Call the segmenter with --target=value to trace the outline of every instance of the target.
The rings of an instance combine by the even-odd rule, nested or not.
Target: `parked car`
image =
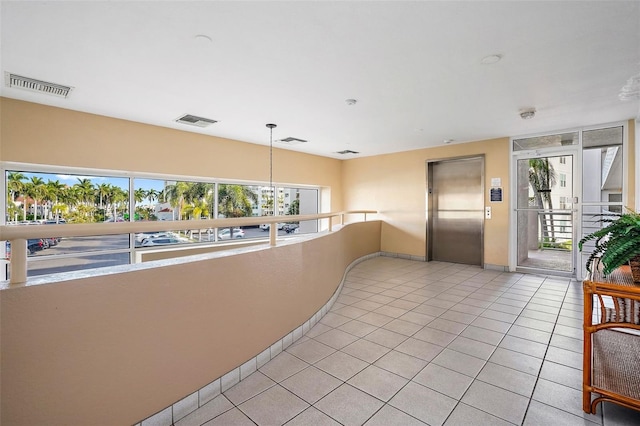
[[[40,239],[42,240],[43,249],[47,249],[56,245],[57,245],[58,242],[56,238],[44,238]]]
[[[110,222],[125,222],[125,219],[121,217],[118,217],[114,220],[113,216],[108,218],[104,220],[105,223]]]
[[[27,244],[27,251],[28,255],[30,255],[38,251],[40,251],[46,248],[45,243],[43,239],[28,239]]]
[[[260,227],[263,231],[266,231],[270,229],[270,224],[261,224]],[[277,228],[278,230],[282,230],[285,225],[284,223],[277,223]]]
[[[285,224],[282,229],[288,234],[291,233],[297,233],[299,226],[300,225],[292,223],[290,224]]]
[[[173,237],[165,237],[161,238],[149,238],[145,239],[142,243],[142,247],[147,247],[165,245],[172,244],[176,244],[181,242],[182,241],[177,238]]]
[[[146,241],[150,239],[161,238],[177,238],[176,234],[172,232],[145,232],[141,233],[137,233],[135,238],[135,242],[136,246],[140,246]]]
[[[221,240],[227,240],[231,238],[231,237],[231,233],[229,228],[225,228],[221,230],[220,230],[218,234],[218,239]],[[245,234],[243,230],[239,228],[234,228],[233,231],[233,235],[232,237],[235,239],[240,238],[244,238]]]
[[[47,246],[47,247],[44,248],[47,248],[57,245],[61,239],[62,238],[57,237],[54,237],[50,238],[44,238],[43,240]]]
[[[61,218],[62,219],[50,219],[45,221],[44,224],[50,225],[51,224],[66,224],[66,220]]]

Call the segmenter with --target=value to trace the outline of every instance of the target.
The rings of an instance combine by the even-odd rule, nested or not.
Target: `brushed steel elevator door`
[[[427,260],[432,260],[477,265],[483,265],[484,188],[484,157],[479,157],[427,162],[428,209],[427,214],[428,219],[427,230]]]

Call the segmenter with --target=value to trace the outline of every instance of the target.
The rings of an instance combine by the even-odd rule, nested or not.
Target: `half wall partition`
[[[380,221],[369,221],[346,225],[337,231],[274,247],[247,248],[234,254],[214,253],[139,265],[136,270],[74,279],[48,284],[21,286],[0,291],[2,354],[1,373],[2,387],[2,424],[133,424],[188,398],[199,400],[201,390],[222,377],[241,378],[241,366],[258,366],[259,357],[269,355],[273,343],[280,342],[280,348],[298,336],[327,311],[350,265],[363,257],[377,254],[380,250]]]

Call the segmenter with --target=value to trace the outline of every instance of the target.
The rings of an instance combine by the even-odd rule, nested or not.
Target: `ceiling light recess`
[[[309,141],[293,137],[288,137],[275,141],[278,142],[289,145],[293,145],[301,143],[306,143]]]
[[[494,64],[498,62],[502,59],[503,55],[499,54],[494,54],[483,57],[481,60],[481,64],[485,65],[489,65]]]
[[[529,108],[527,109],[521,110],[520,113],[521,118],[525,120],[531,119],[535,117],[536,112],[535,108]]]
[[[211,37],[205,34],[198,34],[194,36],[194,39],[199,42],[210,43],[213,41]]]
[[[175,120],[176,122],[189,125],[196,126],[202,128],[208,127],[212,124],[219,122],[216,120],[195,116],[196,115],[185,114]]]
[[[73,88],[69,86],[53,83],[5,72],[5,81],[7,87],[24,89],[35,92],[43,93],[63,98],[67,98]]]

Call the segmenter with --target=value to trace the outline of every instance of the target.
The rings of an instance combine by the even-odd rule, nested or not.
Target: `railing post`
[[[270,244],[271,247],[275,247],[276,245],[277,228],[277,224],[272,222],[269,226],[269,230]]]
[[[329,219],[329,232],[332,232],[333,224],[333,216],[330,216]]]
[[[11,241],[11,250],[10,273],[10,284],[21,284],[26,282],[27,274],[27,239],[16,239]]]
[[[343,227],[344,223],[344,214],[341,214],[340,217],[340,225],[342,225]]]

